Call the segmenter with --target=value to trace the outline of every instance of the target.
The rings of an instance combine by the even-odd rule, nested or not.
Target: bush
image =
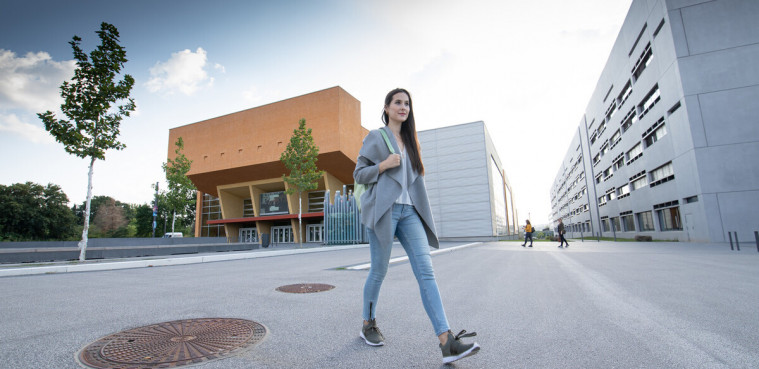
[[[647,235],[636,235],[635,237],[635,241],[642,242],[650,242],[652,241],[652,237]]]

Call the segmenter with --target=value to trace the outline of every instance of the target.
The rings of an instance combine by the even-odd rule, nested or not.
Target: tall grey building
[[[553,225],[562,217],[571,238],[590,233],[630,238],[636,235],[649,235],[656,239],[714,242],[727,242],[729,232],[737,231],[741,240],[754,240],[753,232],[759,228],[759,134],[759,0],[634,0],[552,186],[551,193]]]
[[[484,122],[479,121],[459,125],[422,131],[418,132],[422,157],[425,168],[425,179],[436,228],[440,239],[488,239],[516,237],[518,221],[516,212],[513,205],[513,192]]]

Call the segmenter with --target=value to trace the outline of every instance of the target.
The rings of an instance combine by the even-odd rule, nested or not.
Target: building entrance
[[[239,242],[244,243],[253,243],[258,242],[258,239],[257,232],[256,228],[242,228],[240,229],[239,230]]]
[[[291,226],[272,226],[271,229],[271,243],[294,243],[294,238],[292,228]]]

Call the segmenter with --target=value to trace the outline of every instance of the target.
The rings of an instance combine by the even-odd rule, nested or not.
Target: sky
[[[545,224],[551,219],[550,189],[633,0],[430,0],[408,1],[395,0],[199,1],[195,0],[127,1],[81,0],[64,1],[0,0],[0,185],[28,182],[59,185],[73,204],[86,200],[88,161],[69,154],[47,133],[37,114],[51,109],[60,119],[60,84],[72,77],[75,66],[69,42],[75,34],[82,38],[81,48],[88,54],[100,43],[96,33],[102,21],[116,25],[128,60],[123,71],[136,81],[131,93],[138,109],[122,121],[119,140],[127,146],[123,151],[108,150],[105,159],[94,164],[93,195],[111,196],[121,202],[143,204],[152,201],[154,182],[166,183],[161,166],[166,160],[172,128],[338,86],[360,101],[362,125],[368,129],[379,128],[384,95],[396,86],[408,89],[412,95],[418,131],[484,120],[511,185],[521,224],[529,217],[534,224]]]

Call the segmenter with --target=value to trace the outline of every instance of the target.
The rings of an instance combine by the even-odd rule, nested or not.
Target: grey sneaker
[[[443,363],[447,364],[465,357],[475,354],[480,350],[480,346],[476,342],[469,344],[465,344],[460,341],[460,338],[476,336],[476,332],[467,333],[464,329],[454,337],[450,331],[448,331],[448,338],[445,345],[439,344],[443,355]]]
[[[367,325],[362,325],[362,329],[360,333],[361,338],[363,338],[368,345],[375,346],[380,346],[384,345],[384,337],[380,331],[376,324],[376,319],[371,319],[373,320],[369,320]]]

